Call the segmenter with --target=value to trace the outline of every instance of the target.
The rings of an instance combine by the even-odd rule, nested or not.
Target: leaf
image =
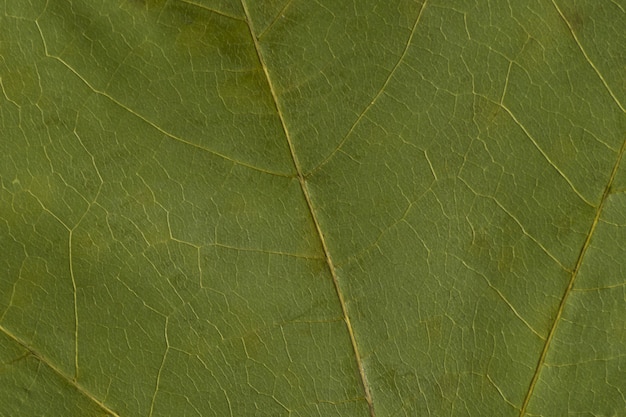
[[[383,1],[209,0],[28,1],[4,0],[0,28],[0,121],[2,128],[0,175],[0,415],[5,416],[597,416],[626,415],[626,170],[622,162],[626,141],[624,26],[626,4],[620,1]]]

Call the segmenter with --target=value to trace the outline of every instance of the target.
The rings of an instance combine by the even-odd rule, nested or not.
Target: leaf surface
[[[525,2],[395,1],[203,0],[2,0],[0,4],[0,266],[0,416],[102,416],[619,416],[626,410],[626,172],[622,162],[626,141],[625,8],[623,1],[541,0]]]

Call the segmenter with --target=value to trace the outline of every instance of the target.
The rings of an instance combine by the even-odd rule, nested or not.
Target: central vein
[[[364,370],[353,328],[348,313],[345,300],[339,284],[335,268],[326,242],[318,220],[316,214],[306,181],[301,168],[288,130],[284,120],[282,111],[267,67],[265,64],[258,40],[254,33],[252,22],[245,0],[241,0],[250,34],[254,44],[260,64],[264,72],[282,128],[284,132],[300,186],[318,235],[324,253],[324,257],[331,275],[338,300],[341,307],[343,319],[349,335],[364,393],[365,399],[368,405],[370,417],[375,417],[372,399],[369,387]]]

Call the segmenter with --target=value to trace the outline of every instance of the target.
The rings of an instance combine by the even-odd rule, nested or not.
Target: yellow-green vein
[[[616,163],[615,163],[597,209],[593,220],[571,274],[570,279],[562,297],[552,325],[545,342],[534,373],[520,411],[520,417],[524,417],[535,387],[546,359],[550,346],[559,324],[569,295],[572,291],[573,286],[580,269],[586,253],[597,225],[599,223],[601,214],[605,203],[611,191],[612,185],[615,178],[623,156],[626,149],[626,141],[624,141],[618,153]]]
[[[317,232],[332,279],[335,290],[342,312],[343,317],[350,339],[362,385],[364,392],[364,396],[368,406],[370,417],[375,417],[371,393],[366,376],[353,327],[349,317],[345,300],[339,284],[336,272],[328,246],[321,228],[307,187],[306,180],[301,168],[288,130],[281,109],[267,66],[264,61],[263,55],[257,38],[254,33],[252,22],[245,0],[241,0],[251,37],[253,41],[258,56],[259,62],[264,72],[269,89],[286,138],[301,189]]]

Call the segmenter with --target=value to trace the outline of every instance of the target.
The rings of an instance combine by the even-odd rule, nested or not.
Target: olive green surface
[[[626,417],[626,123],[626,2],[619,0],[450,1],[446,0],[0,0],[0,417],[63,416],[168,417],[189,416],[458,417]]]

